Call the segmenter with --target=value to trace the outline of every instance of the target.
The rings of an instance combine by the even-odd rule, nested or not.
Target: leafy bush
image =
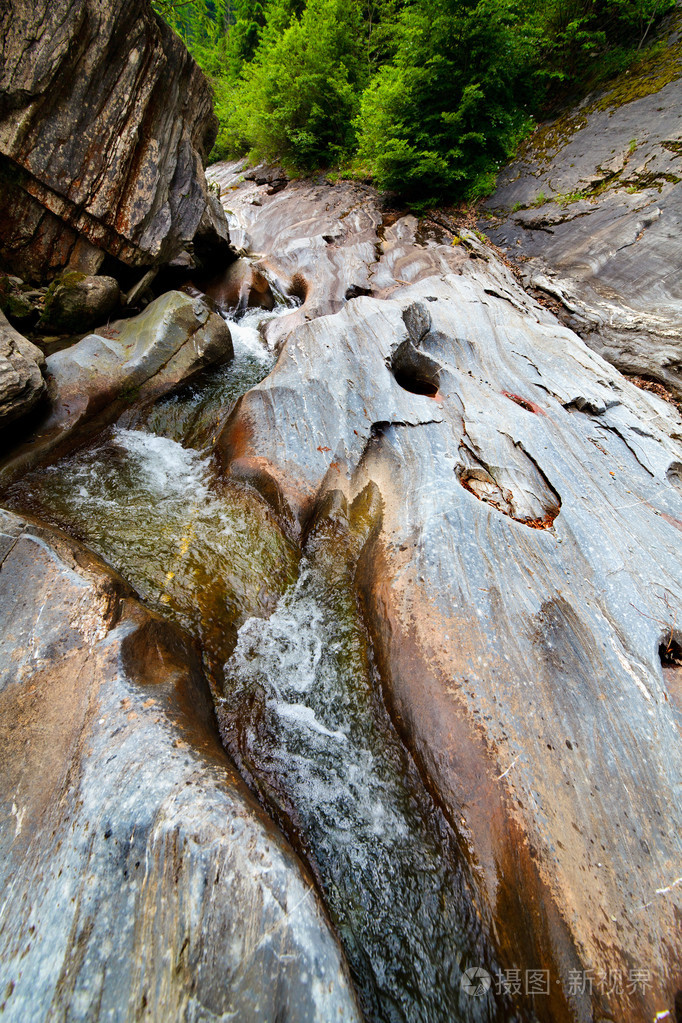
[[[212,157],[250,153],[254,159],[275,160],[304,171],[335,165],[346,175],[371,173],[379,187],[398,192],[416,207],[455,197],[477,198],[493,190],[497,169],[509,159],[547,101],[594,85],[607,75],[624,69],[649,37],[657,20],[675,5],[675,0],[153,0],[155,8],[181,35],[213,82],[220,131]]]

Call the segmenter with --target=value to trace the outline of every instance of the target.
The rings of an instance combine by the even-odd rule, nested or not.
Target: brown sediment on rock
[[[532,413],[540,415],[546,415],[545,410],[535,402],[529,400],[519,395],[503,390],[501,393],[506,397],[513,401],[521,407]]]
[[[499,783],[497,752],[488,748],[484,729],[470,714],[457,684],[441,675],[426,653],[415,619],[420,614],[407,594],[396,591],[389,581],[396,575],[395,558],[388,558],[384,540],[369,545],[361,555],[356,578],[381,678],[386,704],[401,738],[415,759],[422,776],[461,839],[462,849],[479,877],[481,897],[488,908],[488,922],[493,931],[505,970],[547,969],[549,976],[549,996],[534,1003],[539,1021],[571,1021],[592,1019],[589,999],[568,999],[565,987],[567,964],[579,971],[581,961],[549,885],[540,876],[531,856],[527,832],[517,826],[506,788]],[[462,619],[461,628],[451,640],[448,670],[453,675],[464,674],[479,650],[471,619]],[[453,620],[440,626],[453,631]],[[407,566],[410,557],[399,558]]]
[[[45,1012],[101,1018],[107,1004],[179,1018],[191,1003],[199,1013],[277,1020],[292,1002],[307,1023],[323,1018],[360,1019],[344,960],[320,905],[309,874],[249,794],[222,747],[198,652],[187,636],[143,607],[119,577],[77,544],[57,532],[0,510],[0,629],[1,789],[8,820],[0,833],[0,869],[6,893],[6,913],[0,923],[0,978],[5,1013],[15,1019],[40,1018]],[[261,984],[264,973],[274,981],[266,991]],[[255,990],[260,992],[258,1010],[252,1008]]]
[[[105,7],[91,0],[83,4],[15,1],[0,14],[2,53],[0,87],[6,99],[0,108],[0,221],[2,239],[0,258],[23,276],[39,279],[52,276],[63,267],[96,273],[106,253],[131,266],[158,264],[172,258],[193,239],[204,217],[213,218],[215,240],[227,238],[223,212],[209,201],[202,165],[217,131],[209,84],[177,35],[155,14],[147,0],[135,6],[118,1]],[[209,224],[203,223],[204,243]]]

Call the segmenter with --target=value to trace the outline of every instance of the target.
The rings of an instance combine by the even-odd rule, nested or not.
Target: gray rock
[[[153,265],[169,260],[192,240],[207,209],[208,199],[202,163],[211,148],[217,129],[210,86],[178,36],[155,15],[148,0],[133,5],[120,0],[105,4],[95,0],[12,0],[0,10],[0,90],[5,98],[0,110],[0,212],[3,224],[0,258],[22,276],[41,279],[65,267],[95,274],[106,252],[130,265]],[[212,205],[210,215],[213,219],[221,212]]]
[[[64,536],[0,510],[0,815],[0,879],[4,893],[0,929],[0,1013],[12,1023],[58,1019],[98,1021],[239,1019],[247,1023],[360,1019],[343,960],[312,882],[289,847],[250,796],[220,745],[208,689],[196,650],[180,632],[143,608],[117,576]]]
[[[632,385],[518,288],[491,260],[462,263],[461,273],[426,278],[383,299],[357,297],[337,313],[300,326],[289,335],[273,373],[245,395],[218,443],[224,466],[236,476],[247,475],[278,508],[288,507],[303,535],[336,491],[351,502],[371,485],[382,499],[374,536],[360,558],[356,575],[388,700],[400,732],[465,838],[484,879],[502,946],[550,969],[553,995],[548,1018],[645,1020],[672,1007],[681,982],[682,943],[676,920],[682,908],[681,862],[682,697],[665,649],[680,640],[682,569],[680,565],[682,422],[672,407]],[[577,965],[597,977],[615,970],[622,990],[576,991],[570,973]],[[629,983],[636,969],[643,969],[646,983]]]
[[[228,325],[218,314],[211,312],[201,300],[172,290],[161,296],[137,316],[127,320],[117,321],[71,346],[48,357],[46,364],[50,410],[23,447],[14,453],[3,471],[3,478],[7,479],[51,452],[61,451],[83,440],[87,434],[111,421],[133,402],[148,401],[166,393],[208,367],[229,361],[234,354]]]
[[[541,126],[516,159],[501,173],[496,191],[485,206],[497,219],[481,221],[482,228],[519,264],[525,283],[556,298],[565,307],[564,319],[595,350],[622,371],[654,379],[682,398],[682,210],[682,77],[649,95],[618,106],[609,105],[621,98],[622,81],[613,96],[598,96],[556,122]],[[549,200],[537,208],[538,198]]]
[[[44,329],[67,333],[76,333],[85,331],[104,320],[115,310],[120,300],[120,291],[118,283],[114,278],[106,276],[90,276],[72,272],[63,275],[48,288],[44,309],[40,324]]]
[[[41,350],[30,342],[11,326],[4,315],[0,311],[0,428],[26,413],[35,405],[45,392],[45,383],[42,372],[45,365],[45,359]]]
[[[384,297],[396,288],[435,273],[449,272],[467,262],[468,251],[465,245],[453,244],[458,229],[410,216],[400,218],[386,213],[379,193],[365,185],[344,180],[332,187],[325,182],[291,181],[284,191],[272,195],[263,191],[251,177],[260,178],[259,167],[243,176],[244,161],[213,164],[208,173],[209,180],[220,186],[234,248],[242,254],[260,257],[254,269],[266,271],[278,291],[301,298],[301,306],[289,315],[272,321],[266,328],[268,342],[277,347],[293,328],[314,318],[341,310],[347,301],[365,293]]]

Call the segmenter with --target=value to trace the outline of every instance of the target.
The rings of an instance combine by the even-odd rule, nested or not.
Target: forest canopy
[[[220,132],[212,158],[249,154],[253,160],[277,160],[290,170],[305,172],[321,168],[374,179],[379,188],[395,191],[416,205],[456,198],[475,198],[491,191],[498,170],[532,128],[539,113],[571,90],[574,94],[625,68],[650,37],[655,23],[675,5],[674,0],[152,0],[156,11],[177,31],[213,83]]]

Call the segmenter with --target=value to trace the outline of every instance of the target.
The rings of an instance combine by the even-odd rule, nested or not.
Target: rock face
[[[0,429],[31,409],[45,393],[45,383],[42,373],[45,362],[43,353],[11,326],[2,312],[0,312]]]
[[[678,397],[682,397],[682,278],[678,269],[682,261],[682,77],[655,88],[679,70],[682,46],[678,40],[664,57],[675,70],[658,77],[646,65],[607,94],[596,97],[559,121],[541,126],[516,159],[502,172],[496,191],[485,206],[497,219],[484,219],[480,225],[519,265],[526,283],[558,299],[564,308],[563,318],[593,348],[622,371],[660,381]],[[651,93],[627,102],[628,94],[636,96],[650,87]]]
[[[96,271],[106,253],[135,267],[165,262],[191,241],[204,215],[215,221],[216,209],[209,205],[202,163],[214,140],[216,129],[209,84],[177,36],[154,15],[148,0],[132,5],[121,0],[9,1],[0,11],[0,259],[21,276],[40,279],[64,267],[88,273]]]
[[[0,983],[3,1018],[21,1023],[29,1019],[134,1020],[186,1019],[264,1021],[360,1020],[340,952],[322,911],[312,882],[274,827],[254,803],[220,745],[208,690],[196,651],[181,633],[143,609],[120,579],[65,537],[0,511],[0,815],[0,873],[4,894],[0,933]]]
[[[118,321],[68,348],[49,356],[46,362],[50,408],[45,418],[23,448],[14,455],[7,472],[16,472],[32,461],[48,452],[83,439],[85,427],[90,431],[109,422],[132,401],[148,400],[162,395],[207,367],[223,363],[232,358],[233,350],[229,327],[219,315],[210,311],[202,301],[172,290],[151,303],[143,313],[129,320]]]
[[[338,506],[373,490],[381,508],[355,573],[394,721],[480,866],[502,941],[531,967],[551,971],[550,992],[534,1002],[541,1019],[644,1021],[675,1010],[682,958],[680,863],[682,852],[679,654],[682,582],[679,554],[682,525],[682,421],[670,405],[632,385],[521,289],[489,253],[487,264],[460,251],[452,271],[429,276],[427,267],[444,258],[438,242],[423,252],[412,241],[397,251],[409,287],[387,284],[384,298],[357,296],[336,313],[302,324],[294,320],[273,373],[244,396],[218,442],[225,470],[250,479],[304,536],[330,502]],[[249,203],[245,232],[253,239],[300,237],[300,245],[262,259],[296,276],[296,252],[307,253],[298,200],[287,225],[282,203],[285,193],[264,200],[254,224]],[[322,256],[305,255],[301,275],[321,305],[324,288],[336,303],[351,270],[330,257],[314,235],[311,244]],[[360,283],[390,272],[368,258],[355,272]],[[416,237],[408,217],[391,225],[392,238]],[[351,252],[368,243],[359,228]]]

